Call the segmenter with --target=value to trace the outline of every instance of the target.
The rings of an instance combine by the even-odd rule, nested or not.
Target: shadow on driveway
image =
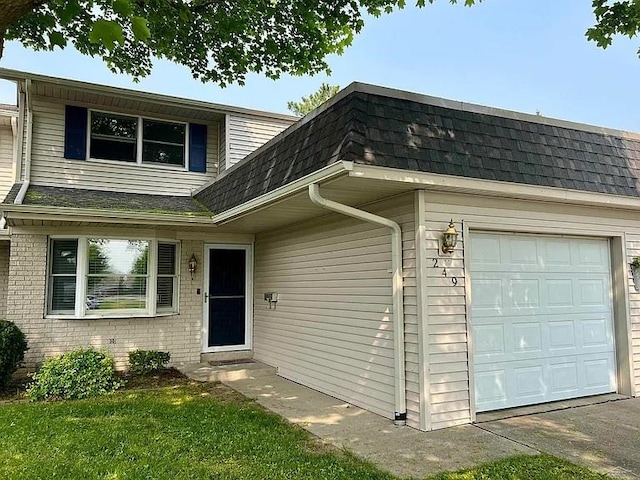
[[[479,423],[477,427],[543,452],[560,457],[600,472],[627,479],[640,479],[640,399],[635,398],[550,412]]]

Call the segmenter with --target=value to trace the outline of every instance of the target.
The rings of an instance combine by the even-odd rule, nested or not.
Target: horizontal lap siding
[[[87,189],[163,195],[189,195],[192,190],[215,178],[218,164],[218,123],[208,124],[207,135],[207,173],[201,173],[182,171],[146,165],[134,165],[123,162],[66,160],[64,156],[65,106],[60,103],[49,102],[37,96],[33,103],[33,127],[31,181],[34,185],[83,188]],[[183,118],[174,120],[189,121]]]
[[[0,202],[4,199],[13,184],[13,134],[11,126],[0,126]]]
[[[527,233],[568,234],[606,237],[613,232],[626,232],[628,263],[636,256],[640,256],[640,224],[633,224],[633,214],[610,210],[542,203],[426,192],[426,239],[425,249],[427,258],[427,274],[428,324],[425,329],[429,344],[429,389],[431,400],[431,428],[435,429],[471,422],[470,376],[468,357],[464,256],[465,240],[462,235],[462,222],[466,223],[471,230],[494,229]],[[636,388],[640,390],[640,293],[636,293],[629,273],[631,308],[631,327],[633,366]],[[451,256],[438,254],[439,239],[452,217],[460,234],[455,252]],[[450,277],[456,275],[458,282],[457,287],[452,285]],[[439,258],[438,268],[433,268],[433,258]],[[442,276],[442,265],[447,267],[447,277]]]
[[[254,353],[256,358],[277,367],[280,375],[393,419],[394,405],[393,331],[391,311],[391,258],[389,230],[335,214],[318,220],[259,235],[256,240],[255,264]],[[413,207],[411,198],[406,196],[387,203],[383,209],[377,208],[375,212],[402,222],[406,284],[415,289],[413,222]],[[409,371],[408,377],[413,419],[418,417],[417,389],[418,376]],[[279,300],[275,309],[270,309],[263,298],[264,292],[279,292]],[[408,345],[416,341],[414,327],[407,335]],[[410,292],[404,300],[415,305],[415,299]],[[415,325],[415,309],[411,322]]]
[[[227,133],[228,145],[225,145],[227,156],[227,163],[226,168],[228,168],[241,160],[277,135],[293,123],[292,121],[258,118],[246,115],[230,114],[228,117]]]
[[[633,371],[633,375],[635,382],[637,392],[640,392],[640,293],[635,290],[631,273],[629,279],[630,289],[629,287],[631,329],[632,356],[634,360]],[[631,263],[634,257],[640,257],[640,232],[633,234],[627,234],[627,262]]]

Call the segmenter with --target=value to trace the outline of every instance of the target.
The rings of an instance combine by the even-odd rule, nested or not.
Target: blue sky
[[[329,58],[333,76],[285,77],[275,81],[253,74],[242,87],[235,85],[224,89],[212,84],[204,85],[192,79],[187,69],[165,62],[157,61],[151,76],[136,84],[128,77],[111,74],[100,60],[85,57],[71,50],[35,53],[14,42],[8,43],[0,66],[10,68],[221,103],[286,113],[286,102],[311,93],[324,81],[344,87],[355,80],[447,98],[543,115],[633,131],[640,131],[640,97],[637,84],[640,79],[640,61],[636,54],[640,39],[618,38],[612,47],[603,51],[584,38],[584,32],[594,21],[589,0],[487,0],[472,8],[449,4],[448,0],[439,0],[436,4],[423,9],[409,8],[381,18],[369,18],[363,32],[343,56]],[[0,103],[11,103],[15,96],[7,84],[0,84]]]

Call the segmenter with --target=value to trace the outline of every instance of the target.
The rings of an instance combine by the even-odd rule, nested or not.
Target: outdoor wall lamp
[[[452,218],[447,229],[442,236],[442,247],[441,249],[444,254],[452,254],[456,245],[458,234],[456,230]]]
[[[194,253],[189,260],[188,265],[188,269],[191,275],[191,279],[193,280],[193,276],[197,269],[197,260]]]

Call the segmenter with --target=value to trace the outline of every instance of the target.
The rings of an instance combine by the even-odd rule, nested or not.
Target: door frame
[[[223,352],[246,350],[252,349],[252,342],[253,334],[252,330],[253,322],[253,244],[234,244],[204,243],[204,252],[202,318],[202,353]],[[216,346],[212,347],[208,346],[209,323],[208,298],[210,275],[209,267],[210,263],[210,253],[212,249],[244,250],[246,255],[245,270],[245,342],[242,344],[234,345]]]

